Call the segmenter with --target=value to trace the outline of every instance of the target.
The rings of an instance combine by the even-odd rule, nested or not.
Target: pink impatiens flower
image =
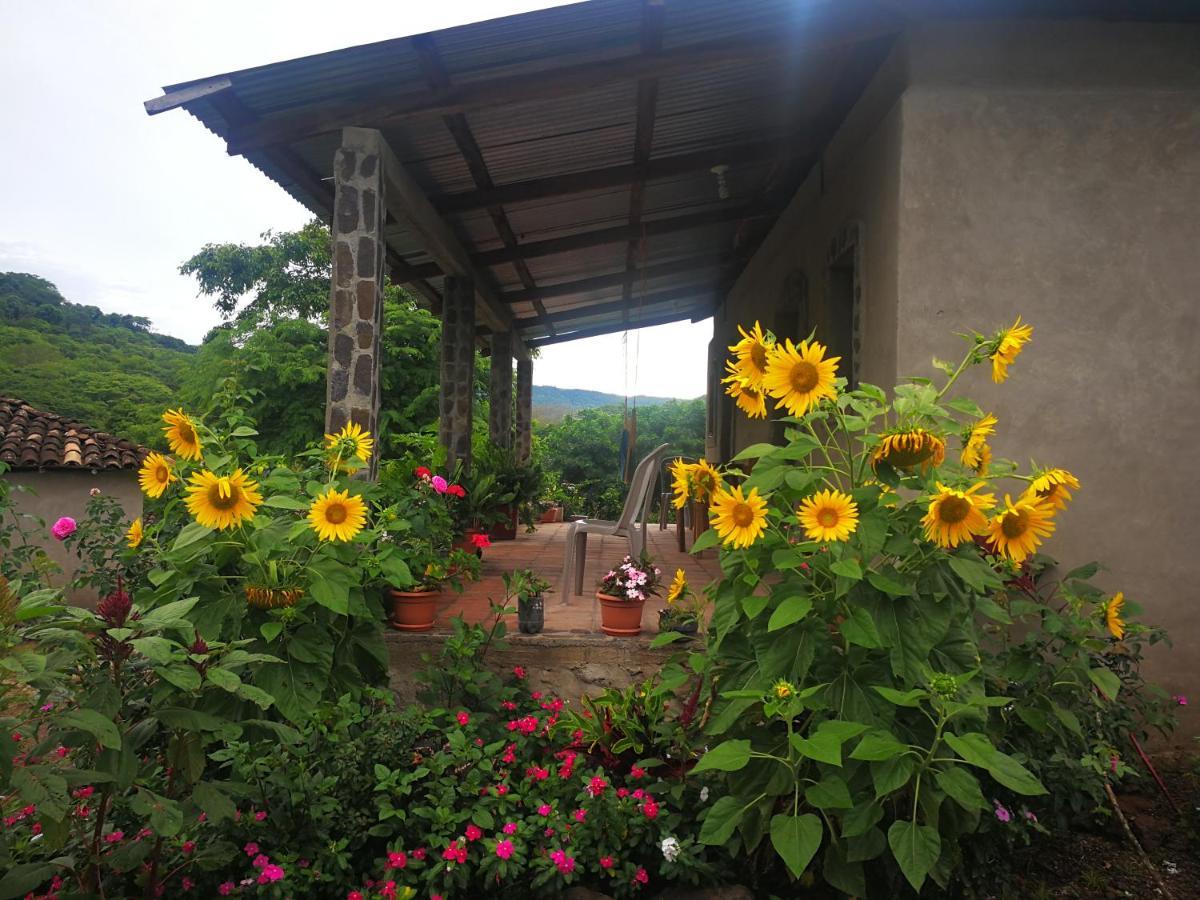
[[[652,799],[648,798],[642,807],[642,812],[647,819],[652,820],[657,817],[659,810],[658,804]]]
[[[524,679],[526,676],[526,671],[523,667],[518,665],[513,668],[513,672],[514,676],[518,679]]]
[[[269,864],[264,867],[261,872],[258,879],[258,884],[266,884],[281,880],[285,877],[285,872],[282,867],[274,864]]]
[[[218,893],[222,896],[227,896],[233,893],[235,886],[234,882],[228,881],[220,884],[218,888]],[[359,899],[361,900],[361,895]]]
[[[252,865],[256,868],[263,869],[271,863],[269,857],[263,854],[258,854],[252,861]]]
[[[481,829],[472,823],[466,827],[465,832],[466,839],[469,841],[474,841],[479,839],[482,835]]]
[[[58,519],[51,528],[52,535],[59,541],[64,540],[77,530],[77,523],[73,518],[64,516]]]
[[[612,869],[615,865],[615,859],[610,855],[600,857],[599,864],[603,869]]]
[[[547,804],[543,804],[537,808],[538,814],[544,817],[548,817],[552,811],[552,807]]]
[[[607,782],[599,776],[595,776],[591,778],[586,791],[593,797],[600,797],[604,792],[608,786]]]
[[[573,815],[574,820],[579,823],[583,823],[586,818],[586,810],[581,808],[576,810]]]
[[[388,869],[402,869],[406,867],[407,863],[407,855],[401,851],[399,852],[388,852],[387,857],[388,857],[387,866]]]
[[[639,867],[634,877],[635,881],[641,884],[646,884],[649,880],[648,872],[643,868]]]
[[[251,857],[256,856],[259,852],[259,846],[253,842],[249,842],[243,846],[243,850],[246,855]]]
[[[502,859],[508,860],[512,855],[514,847],[511,841],[507,839],[503,839],[497,843],[495,854]]]
[[[518,829],[517,823],[513,822],[508,822],[503,826],[502,831],[504,834],[509,835],[515,834]]]
[[[360,892],[356,890],[352,890],[347,895],[346,900],[364,900],[364,895]]]
[[[465,726],[470,722],[470,717],[468,713],[464,711],[461,711],[456,714],[456,719],[459,725]]]
[[[431,483],[435,491],[439,494],[445,494],[448,488],[448,483],[445,478],[440,475],[434,475],[431,480]]]

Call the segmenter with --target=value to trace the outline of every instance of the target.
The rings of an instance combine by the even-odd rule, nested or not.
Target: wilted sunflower
[[[962,465],[973,470],[979,474],[984,474],[991,457],[991,452],[986,439],[994,433],[998,420],[993,414],[986,414],[972,425],[963,447],[960,458]]]
[[[685,570],[678,567],[665,599],[668,604],[673,604],[686,594],[688,588]]]
[[[180,410],[168,410],[162,414],[162,419],[166,426],[163,431],[172,452],[185,459],[199,461],[202,457],[201,442],[196,430],[194,423],[188,415]]]
[[[160,497],[172,481],[177,479],[172,470],[174,465],[170,459],[156,452],[150,452],[143,462],[138,474],[139,484],[143,492],[152,498]]]
[[[827,348],[815,341],[804,341],[795,346],[789,338],[782,347],[777,344],[770,352],[763,384],[767,393],[792,415],[803,416],[818,405],[822,399],[836,399],[836,370],[840,357],[825,358]]]
[[[988,537],[998,553],[1018,563],[1034,552],[1044,538],[1052,534],[1055,529],[1053,518],[1053,509],[1050,505],[1028,497],[1022,497],[1014,504],[1010,496],[1006,495],[1004,509],[991,520]]]
[[[992,378],[995,384],[1003,383],[1008,377],[1007,368],[1020,353],[1023,347],[1031,338],[1033,331],[1033,327],[1029,325],[1022,325],[1020,315],[1012,326],[1003,330],[995,337],[996,347],[990,357],[992,361]]]
[[[141,517],[137,517],[131,524],[125,533],[127,545],[130,549],[136,549],[142,541],[143,537],[143,525]]]
[[[359,424],[350,421],[338,433],[325,435],[325,446],[328,451],[331,464],[335,459],[339,461],[339,466],[343,466],[351,460],[355,459],[364,464],[369,461],[374,445],[374,441],[369,432],[365,431]]]
[[[677,458],[671,465],[669,469],[672,477],[673,506],[678,509],[684,508],[690,498],[691,490],[689,477],[690,475],[691,465],[687,463],[681,458]]]
[[[326,492],[318,496],[311,505],[308,516],[310,525],[322,541],[349,541],[363,529],[366,517],[365,504],[360,497],[350,495],[348,489],[340,492],[330,487]]]
[[[1118,592],[1109,599],[1105,605],[1104,611],[1106,625],[1111,635],[1118,640],[1123,639],[1126,630],[1125,623],[1121,617],[1121,613],[1125,602],[1123,592]]]
[[[257,484],[246,476],[240,468],[228,476],[219,476],[208,470],[195,473],[191,476],[185,501],[189,511],[198,523],[211,529],[222,530],[235,526],[254,517],[256,508],[263,500],[257,488]]]
[[[768,363],[770,351],[776,346],[774,339],[762,330],[760,323],[756,321],[753,328],[749,333],[739,325],[739,331],[742,336],[741,340],[727,349],[737,357],[736,363],[729,363],[729,368],[745,381],[754,390],[761,393]]]
[[[1060,468],[1053,468],[1037,474],[1032,480],[1029,491],[1040,500],[1047,502],[1056,509],[1065,509],[1067,504],[1072,498],[1071,490],[1077,490],[1081,487],[1078,478],[1068,471]]]
[[[727,490],[720,489],[714,494],[709,514],[711,523],[724,544],[738,548],[749,547],[762,536],[766,527],[766,500],[758,494],[757,488],[752,488],[748,495],[743,496],[741,487],[737,486]]]
[[[989,529],[989,521],[983,513],[996,505],[994,494],[976,493],[987,485],[983,482],[979,482],[966,491],[952,489],[938,482],[937,487],[939,492],[930,503],[926,514],[922,521],[926,538],[942,548],[953,548],[964,542],[971,542],[973,535],[986,534]]]
[[[803,499],[797,511],[800,523],[810,540],[827,542],[848,540],[858,525],[858,506],[849,495],[839,491],[823,490]]]
[[[945,443],[942,438],[919,427],[882,435],[880,443],[872,453],[871,462],[873,470],[881,462],[885,462],[895,469],[911,469],[919,465],[924,471],[941,465],[945,457]]]
[[[766,418],[767,414],[766,399],[762,391],[753,387],[748,379],[742,375],[735,364],[731,361],[727,361],[726,366],[730,374],[722,380],[723,385],[727,383],[726,394],[735,400],[738,407],[751,418]]]

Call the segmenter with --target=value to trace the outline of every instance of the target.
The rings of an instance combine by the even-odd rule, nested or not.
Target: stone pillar
[[[380,443],[377,432],[380,403],[380,349],[384,280],[385,247],[383,229],[385,210],[381,157],[382,139],[377,131],[347,128],[333,162],[335,198],[332,226],[332,276],[328,350],[326,432],[334,433],[350,422],[356,423],[376,437],[376,451],[367,470],[367,477],[374,477]]]
[[[447,468],[451,470],[460,459],[466,468],[470,468],[473,409],[475,314],[474,286],[471,279],[447,275],[444,280],[441,342],[439,439],[447,452]]]
[[[492,442],[506,448],[512,447],[512,416],[513,394],[512,351],[512,332],[493,333],[491,340],[491,360],[489,390],[489,432]]]
[[[519,359],[517,363],[516,410],[516,425],[515,446],[517,461],[523,463],[529,460],[531,453],[532,395],[532,359]]]

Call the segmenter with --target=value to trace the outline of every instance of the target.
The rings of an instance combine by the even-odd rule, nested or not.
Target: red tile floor
[[[599,633],[599,608],[595,596],[595,587],[601,576],[628,553],[628,540],[589,534],[587,544],[587,561],[584,573],[584,592],[563,603],[560,582],[568,523],[540,524],[533,534],[519,533],[512,541],[495,541],[484,553],[481,580],[467,585],[461,595],[448,590],[440,605],[435,631],[448,631],[451,617],[461,614],[469,623],[489,619],[489,598],[500,602],[504,596],[502,573],[517,568],[531,569],[535,574],[551,582],[552,587],[545,597],[545,633]],[[647,601],[643,616],[643,634],[657,632],[658,610],[665,605],[663,596],[677,568],[684,567],[691,585],[698,590],[719,576],[719,566],[715,550],[707,550],[696,556],[679,551],[674,526],[670,524],[665,531],[652,521],[648,533],[648,552],[664,573],[663,595]],[[516,629],[515,615],[510,626]]]

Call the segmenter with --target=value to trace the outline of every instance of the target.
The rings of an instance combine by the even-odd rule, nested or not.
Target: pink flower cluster
[[[608,571],[601,580],[599,588],[600,592],[609,596],[633,602],[640,602],[657,593],[657,586],[661,577],[661,570],[651,564],[646,557],[637,562],[627,555],[618,567]]]

